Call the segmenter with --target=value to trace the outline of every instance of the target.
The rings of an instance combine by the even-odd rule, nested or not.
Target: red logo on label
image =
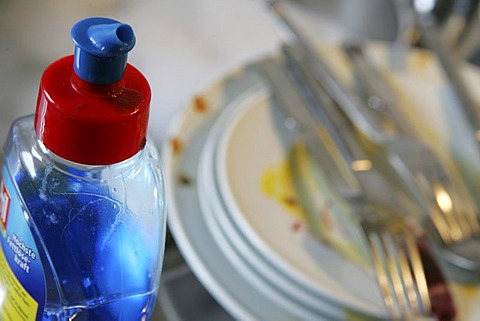
[[[0,187],[0,217],[4,230],[6,230],[7,224],[10,205],[11,199],[5,184],[4,180],[2,180]]]

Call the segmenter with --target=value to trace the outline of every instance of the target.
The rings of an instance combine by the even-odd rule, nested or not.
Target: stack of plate
[[[349,260],[329,245],[312,236],[299,208],[288,175],[288,154],[296,140],[294,134],[285,127],[283,118],[278,112],[255,66],[251,65],[235,72],[193,100],[191,105],[180,115],[169,136],[170,141],[163,149],[169,209],[169,226],[179,248],[191,268],[202,283],[224,308],[236,319],[285,320],[368,320],[387,317],[381,295],[370,266]],[[447,270],[447,274],[452,281],[450,285],[459,311],[459,320],[474,320],[480,313],[480,288],[468,277],[469,285],[458,284],[460,270]],[[435,77],[423,86],[433,86],[441,80],[430,67],[412,67],[398,77],[401,83],[417,83],[426,77]],[[326,210],[335,209],[337,200],[325,196]],[[438,102],[441,97],[429,97],[423,90],[422,101]],[[446,125],[436,121],[420,125],[424,127]],[[326,215],[326,222],[335,232],[335,224]],[[442,119],[437,110],[429,113],[430,117]],[[339,57],[335,50],[328,49],[331,57]],[[403,90],[422,91],[420,87],[411,87]],[[385,53],[379,54],[378,59],[386,59]],[[440,133],[436,140],[445,141]],[[419,57],[408,57],[410,62]]]

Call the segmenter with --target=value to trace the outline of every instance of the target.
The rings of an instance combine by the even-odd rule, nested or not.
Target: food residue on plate
[[[198,96],[196,97],[195,97],[193,102],[194,104],[194,110],[198,112],[207,112],[208,110],[208,106],[203,97],[199,96]]]
[[[171,139],[170,142],[171,148],[172,146],[173,153],[177,155],[180,154],[183,149],[183,145],[182,141],[178,138],[175,137]]]
[[[291,231],[297,232],[306,227],[321,243],[335,249],[353,262],[363,266],[367,265],[363,251],[358,244],[359,236],[351,223],[345,223],[351,217],[345,212],[346,208],[338,202],[333,203],[329,194],[325,189],[325,182],[321,180],[314,169],[305,147],[302,143],[296,142],[284,160],[275,165],[271,165],[264,170],[261,183],[263,193],[268,197],[274,199],[296,219],[292,224]]]
[[[291,174],[287,160],[285,160],[279,164],[273,165],[266,169],[262,178],[261,187],[262,185],[262,191],[269,197],[276,199],[278,202],[301,222],[305,221],[305,215],[299,205],[293,186]]]
[[[182,185],[190,185],[192,184],[192,180],[188,175],[184,174],[178,174],[177,178],[179,183]]]

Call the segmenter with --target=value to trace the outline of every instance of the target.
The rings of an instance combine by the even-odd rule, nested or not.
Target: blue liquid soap
[[[80,21],[71,31],[76,45],[75,56],[65,57],[48,67],[42,78],[35,116],[24,117],[14,122],[5,146],[0,189],[0,320],[7,321],[39,320],[64,321],[145,321],[150,320],[158,291],[165,244],[165,211],[163,177],[157,150],[147,138],[146,129],[150,96],[148,84],[141,74],[126,62],[127,52],[132,49],[135,41],[131,27],[106,18],[91,18]]]

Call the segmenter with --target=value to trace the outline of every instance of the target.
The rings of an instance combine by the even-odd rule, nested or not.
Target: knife
[[[324,88],[330,96],[334,98],[338,104],[361,131],[371,140],[378,143],[385,141],[388,137],[384,129],[376,121],[368,107],[355,95],[344,87],[334,74],[328,67],[327,63],[316,53],[301,32],[287,17],[279,1],[270,1],[270,6],[282,23],[293,34],[296,41],[301,49],[302,59],[303,63],[308,65],[309,71]]]
[[[388,201],[385,197],[393,197],[388,184],[376,170],[370,167],[362,171],[356,171],[349,167],[348,159],[356,161],[361,154],[349,149],[349,144],[345,139],[345,131],[334,133],[337,129],[334,125],[325,131],[329,135],[323,135],[319,129],[324,127],[329,116],[327,112],[323,113],[315,113],[310,105],[314,103],[307,92],[298,90],[301,83],[295,84],[295,81],[284,65],[267,58],[258,64],[258,68],[271,92],[275,104],[286,117],[294,118],[297,123],[296,129],[304,140],[310,155],[331,181],[334,188],[348,201],[354,206],[354,211],[359,214],[353,219],[360,219],[362,226],[372,224],[380,224],[385,220],[394,220],[394,212],[385,212],[386,216],[376,216],[377,212],[367,210],[379,207],[388,208]],[[425,285],[419,291],[423,294],[424,302],[430,302],[428,298],[428,283],[418,283]],[[347,152],[342,156],[341,148],[335,149],[333,153],[329,148],[338,146],[335,144],[343,144]],[[421,256],[429,262],[436,263],[431,256],[424,256],[425,252],[421,252]],[[379,187],[384,196],[377,202],[375,198]],[[328,109],[323,107],[317,105],[315,109]],[[386,207],[382,207],[382,201],[387,201]],[[339,166],[339,159],[343,165]],[[334,157],[336,153],[340,158]],[[400,219],[404,221],[404,215]],[[372,187],[377,184],[377,188]],[[389,207],[394,209],[399,207]],[[371,193],[373,189],[375,193]]]
[[[366,181],[359,180],[343,157],[341,151],[335,148],[338,143],[347,145],[342,139],[343,135],[338,132],[338,137],[334,138],[328,134],[328,130],[323,132],[318,122],[318,115],[312,112],[305,101],[305,97],[296,88],[292,83],[292,79],[283,64],[271,59],[265,59],[257,64],[258,69],[270,90],[276,106],[286,118],[292,118],[296,123],[295,129],[303,139],[310,155],[323,170],[339,193],[346,198],[353,197],[351,199],[362,198],[362,184]],[[456,312],[447,282],[439,266],[426,241],[418,238],[417,244],[426,273],[426,282],[432,306],[432,313],[437,316],[436,320],[455,320]],[[348,152],[346,159],[359,160],[345,146]],[[435,319],[427,317],[421,320],[433,320]]]
[[[292,120],[296,123],[295,129],[303,139],[311,156],[319,165],[328,167],[326,173],[342,195],[347,195],[350,197],[355,197],[360,194],[361,187],[357,179],[352,173],[350,167],[356,157],[350,153],[349,149],[336,129],[330,125],[330,131],[326,131],[319,127],[318,121],[299,93],[292,84],[290,79],[284,67],[272,59],[268,58],[258,63],[258,68],[271,91],[276,104],[286,118]]]
[[[396,136],[400,135],[413,137],[414,133],[413,129],[402,114],[399,104],[392,89],[387,83],[386,79],[367,57],[360,44],[349,43],[344,45],[343,49],[349,58],[353,67],[353,71],[357,78],[356,83],[363,98],[363,102],[371,108],[365,108],[365,112],[372,113],[372,119],[375,119],[376,123],[381,124],[385,131],[387,131]]]

